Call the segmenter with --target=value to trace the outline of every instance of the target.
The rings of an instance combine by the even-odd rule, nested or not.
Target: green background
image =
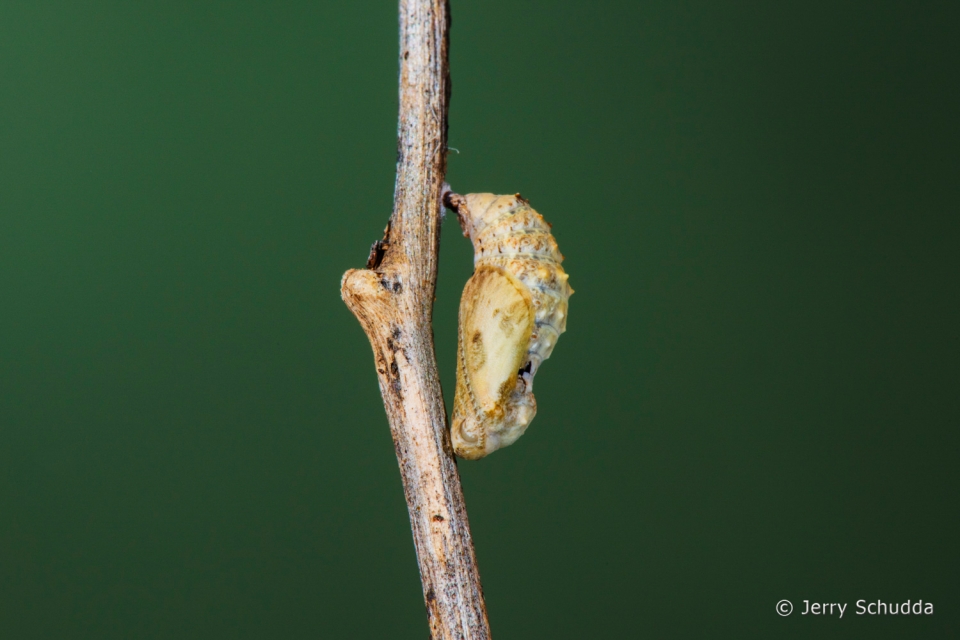
[[[960,629],[958,254],[960,238],[960,11],[946,2],[453,2],[450,183],[459,191],[521,192],[553,225],[575,289],[567,333],[537,378],[538,417],[519,443],[484,460],[460,466],[495,638],[949,637]],[[362,266],[391,209],[395,155],[397,38],[395,3],[157,2],[11,2],[0,4],[0,635],[4,638],[423,638],[426,620],[396,463],[366,338],[338,297],[344,270]],[[452,402],[458,295],[471,270],[472,250],[450,215],[444,225],[435,328],[443,384]],[[934,602],[934,616],[857,617],[852,610],[858,599]],[[843,619],[800,616],[804,599],[850,603]],[[784,597],[797,607],[788,619],[773,608]]]

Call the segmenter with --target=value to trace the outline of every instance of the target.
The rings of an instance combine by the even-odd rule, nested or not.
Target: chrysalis
[[[477,459],[514,442],[523,434],[536,412],[536,402],[532,390],[534,377],[541,363],[549,357],[559,336],[565,329],[569,295],[573,293],[567,281],[568,277],[560,265],[563,258],[550,231],[550,225],[519,195],[470,194],[465,196],[450,196],[449,200],[457,212],[465,234],[473,242],[475,271],[465,287],[460,304],[457,383],[451,430],[454,452],[463,458]]]

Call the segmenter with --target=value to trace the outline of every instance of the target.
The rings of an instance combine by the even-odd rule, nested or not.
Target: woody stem
[[[372,345],[379,383],[399,463],[419,565],[431,636],[436,639],[462,638],[484,640],[489,638],[489,626],[459,477],[450,442],[436,362],[431,322],[438,261],[441,195],[446,164],[447,113],[450,88],[448,65],[449,6],[446,0],[400,0],[400,104],[398,130],[398,158],[393,211],[384,240],[375,245],[367,269],[347,271],[342,280],[341,295],[362,326]]]

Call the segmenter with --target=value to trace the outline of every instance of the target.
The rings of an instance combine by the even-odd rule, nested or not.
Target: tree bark
[[[452,451],[433,344],[432,315],[439,247],[441,193],[446,166],[447,118],[450,84],[448,66],[449,7],[446,0],[400,0],[400,49],[398,153],[394,208],[383,239],[373,244],[366,269],[347,271],[341,285],[342,298],[360,322],[372,345],[378,378],[402,476],[432,639],[489,639],[489,626],[457,468]]]

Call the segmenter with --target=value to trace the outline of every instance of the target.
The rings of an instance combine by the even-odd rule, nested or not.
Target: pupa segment
[[[476,459],[515,442],[524,432],[536,413],[536,402],[532,391],[534,377],[542,362],[549,357],[560,334],[565,331],[569,296],[573,293],[561,264],[563,258],[550,231],[550,225],[519,195],[470,194],[451,198],[465,233],[473,242],[475,271],[465,286],[460,305],[457,382],[451,430],[454,452],[463,458]]]

